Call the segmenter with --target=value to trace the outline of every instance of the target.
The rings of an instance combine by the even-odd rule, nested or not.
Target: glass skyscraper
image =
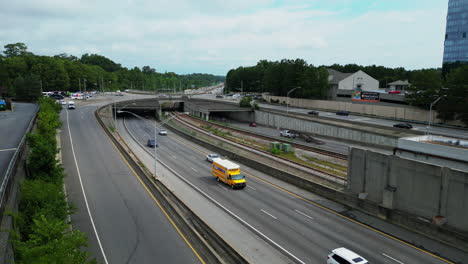
[[[444,52],[443,63],[450,63],[459,61],[462,62],[468,62],[468,0],[449,0],[448,9],[446,31],[444,46]]]

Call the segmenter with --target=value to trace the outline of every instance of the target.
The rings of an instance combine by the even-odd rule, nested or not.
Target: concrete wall
[[[389,118],[407,120],[411,120],[423,122],[427,122],[429,114],[428,111],[418,108],[405,106],[405,107],[384,106],[368,104],[354,104],[350,102],[325,101],[323,100],[312,100],[293,98],[289,98],[289,105],[295,107],[330,110],[335,111],[346,110],[355,113],[367,115],[371,115]],[[263,95],[263,98],[270,103],[270,99],[277,100],[281,102],[285,102],[287,98],[275,96]],[[436,118],[437,114],[435,111],[433,114],[434,119],[431,123],[438,123],[443,121]]]
[[[344,140],[366,145],[379,146],[385,146],[389,148],[396,147],[398,138],[396,137],[392,137],[357,129],[342,127],[310,120],[295,118],[279,113],[275,113],[257,110],[255,113],[255,119],[258,124],[278,128],[284,128],[311,133],[322,136]]]
[[[352,148],[349,157],[350,161],[348,171],[349,182],[348,187],[351,192],[357,194],[367,194],[366,199],[382,205],[387,208],[394,209],[420,216],[427,219],[432,219],[435,215],[444,217],[448,226],[468,232],[468,172],[462,171],[402,158],[397,156],[378,153],[367,150]]]

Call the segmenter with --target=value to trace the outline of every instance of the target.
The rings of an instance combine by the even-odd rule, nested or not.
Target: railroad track
[[[297,162],[278,156],[274,156],[274,157],[296,165],[297,166],[302,167],[317,173],[319,173],[314,175],[339,183],[344,184],[347,180],[347,178],[313,167],[305,165],[301,163]],[[219,137],[245,147],[251,149],[253,149],[258,152],[261,152],[269,156],[273,156],[270,152],[257,148],[253,147],[250,145],[235,141],[228,137],[217,135]],[[173,118],[187,126],[195,129],[204,131],[205,132],[210,132],[205,129],[199,127],[185,120],[179,116]],[[189,118],[198,122],[203,121],[200,123],[207,123],[202,120],[191,117]],[[247,135],[251,136],[251,133],[244,133]],[[272,139],[268,137],[263,137],[270,140]],[[184,119],[188,117],[187,115],[184,115]],[[209,122],[210,126],[213,123]],[[224,128],[224,126],[218,126]],[[257,136],[258,138],[262,136]]]
[[[332,151],[326,150],[319,148],[291,142],[274,137],[264,136],[266,135],[260,135],[247,131],[237,128],[229,127],[196,118],[191,116],[185,115],[184,117],[203,123],[208,124],[211,126],[234,131],[238,133],[261,139],[283,143],[287,143],[291,145],[291,146],[295,148],[320,154],[327,156],[332,157],[343,160],[348,160],[348,156],[345,154],[337,153]]]

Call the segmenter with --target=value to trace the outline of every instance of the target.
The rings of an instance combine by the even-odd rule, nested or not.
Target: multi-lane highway
[[[130,169],[97,122],[94,116],[94,112],[97,108],[96,104],[83,105],[79,103],[76,110],[65,110],[60,114],[63,125],[61,137],[62,158],[67,176],[65,180],[69,200],[77,207],[77,211],[72,217],[73,228],[79,229],[88,235],[91,255],[101,263],[200,263],[196,253],[189,244],[184,241],[183,234],[179,233],[137,177],[135,173]]]
[[[292,261],[298,263],[323,263],[328,253],[334,248],[344,246],[366,257],[372,263],[449,263],[451,262],[393,238],[374,229],[369,228],[342,215],[321,206],[314,201],[322,201],[321,196],[315,199],[306,199],[283,190],[263,180],[266,176],[254,169],[242,166],[243,170],[247,175],[248,187],[242,190],[231,190],[221,184],[217,183],[210,173],[210,164],[204,161],[207,150],[188,142],[173,134],[158,137],[158,158],[165,163],[178,174],[183,176],[195,186],[218,202],[263,235],[262,239],[267,240]],[[153,128],[139,119],[131,118],[126,121],[128,129],[140,143],[144,145],[148,139],[153,137]],[[468,257],[465,253],[445,247],[446,251],[437,253],[442,255],[449,254],[451,259],[457,261],[467,261]],[[445,248],[442,244],[433,248]],[[425,239],[420,237],[416,239],[421,242]]]

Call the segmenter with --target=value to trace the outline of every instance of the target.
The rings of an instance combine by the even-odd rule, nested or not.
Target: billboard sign
[[[380,100],[380,93],[376,92],[368,92],[357,90],[355,90],[352,94],[352,96],[351,97],[353,101],[358,101],[375,102],[379,102]]]

